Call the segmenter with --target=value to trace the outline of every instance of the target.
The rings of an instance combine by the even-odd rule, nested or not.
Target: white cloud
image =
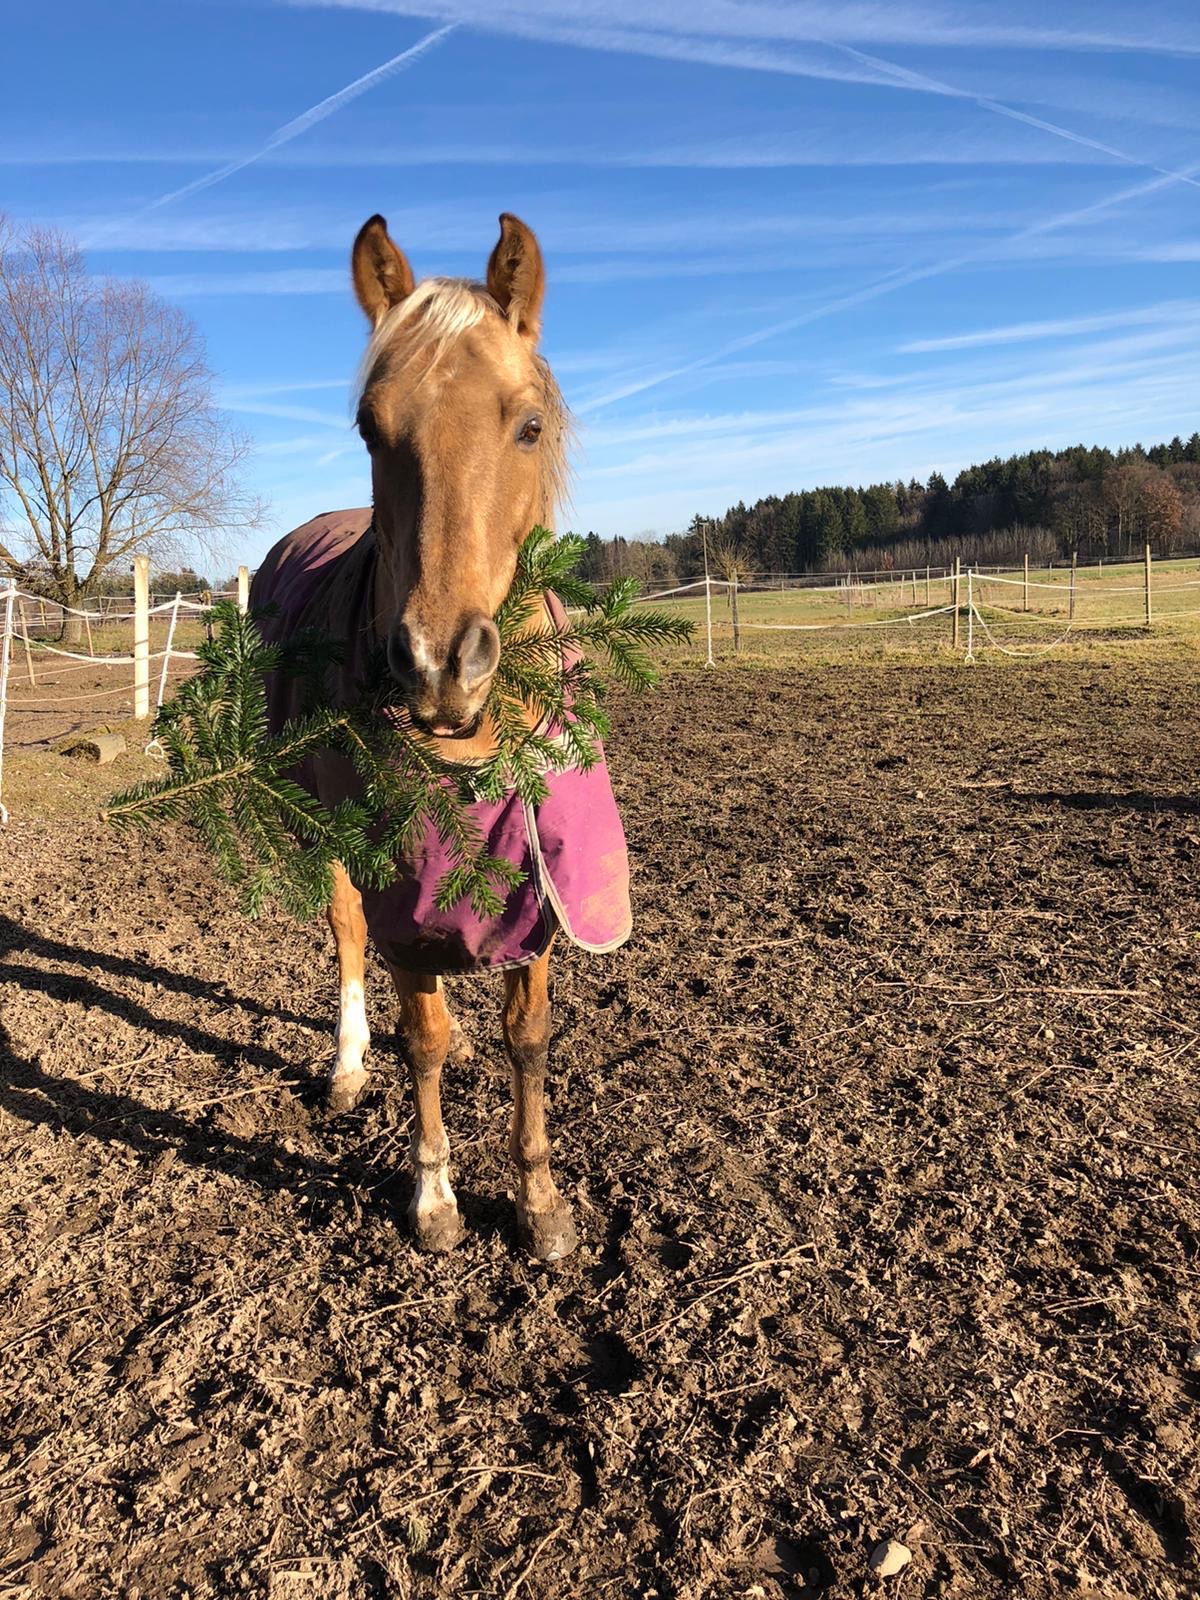
[[[284,404],[260,398],[241,390],[226,390],[219,395],[218,402],[222,409],[232,413],[308,423],[346,434],[350,431],[351,424],[347,413],[337,414],[320,411],[313,407]]]
[[[965,267],[1003,258],[1045,235],[1076,226],[1130,202],[1161,191],[1176,181],[1173,176],[1161,176],[1122,188],[1088,204],[1046,217],[1006,237],[931,263],[898,270],[796,314],[717,346],[699,356],[661,369],[654,373],[630,378],[579,406],[581,412],[598,410],[704,368],[715,366],[747,349],[893,293],[905,287],[951,274]]]
[[[1135,167],[1141,167],[1200,189],[1200,182],[1190,172],[1164,166],[1150,159],[1124,151],[1107,143],[1036,116],[990,97],[965,90],[846,45],[841,45],[848,55],[895,79],[899,84],[934,94],[967,99],[985,111]]]
[[[348,269],[343,266],[339,268],[298,268],[273,271],[245,271],[161,274],[153,275],[147,280],[155,291],[169,298],[273,295],[349,294],[350,282]]]
[[[1166,49],[1179,54],[1200,53],[1188,29],[1158,44],[1149,28],[1128,34],[1093,31],[1090,22],[1080,32],[1036,24],[978,27],[953,14],[858,5],[827,8],[814,4],[737,4],[732,0],[714,0],[682,10],[671,0],[545,0],[506,11],[472,0],[291,0],[296,3],[436,17],[485,31],[602,51],[872,86],[969,102],[983,110],[1075,146],[1200,187],[1192,176],[986,96],[885,59],[857,47],[863,43],[994,44],[1042,49]],[[806,42],[811,49],[799,55],[794,43]]]
[[[1042,365],[1030,358],[990,378],[973,368],[946,378],[909,375],[904,383],[888,389],[863,388],[840,401],[835,394],[802,407],[708,415],[646,416],[584,433],[588,459],[578,478],[574,526],[627,533],[651,521],[660,534],[682,526],[698,507],[717,512],[738,500],[833,482],[866,482],[925,473],[934,465],[951,476],[973,460],[1030,448],[1085,442],[1127,443],[1139,436],[1149,440],[1181,431],[1194,409],[1194,374],[1200,343],[1195,326],[1139,350],[1136,341],[1109,341],[1081,351],[1073,362]]]
[[[548,254],[552,274],[589,282],[589,274],[602,271],[613,277],[658,275],[659,267],[638,262],[622,264],[621,257],[665,254],[679,273],[702,276],[709,269],[695,252],[734,233],[737,246],[793,250],[777,262],[781,270],[810,260],[815,245],[842,252],[830,260],[860,259],[864,243],[875,240],[885,247],[899,236],[924,241],[947,234],[989,233],[1018,222],[1020,217],[982,199],[938,210],[927,203],[881,207],[868,201],[860,212],[842,213],[807,208],[737,213],[726,209],[674,208],[622,219],[619,227],[594,206],[571,197],[548,199],[531,220]],[[148,214],[101,224],[93,217],[74,215],[53,220],[81,238],[84,247],[115,252],[283,254],[304,251],[336,251],[341,262],[362,218],[358,212],[339,215],[324,209],[242,207],[220,212],[185,215]],[[406,250],[468,256],[481,267],[495,236],[495,213],[465,203],[434,204],[422,207],[388,208],[389,231]],[[323,268],[297,268],[269,273],[232,274],[232,292],[328,292],[333,279],[305,276]],[[208,273],[178,274],[179,292],[220,293],[221,278]],[[707,259],[746,271],[747,255],[709,252]],[[582,255],[586,260],[566,264],[561,256]]]
[[[1134,245],[1129,258],[1147,262],[1174,263],[1187,263],[1200,262],[1200,238],[1155,245]]]
[[[1028,448],[1086,442],[1117,444],[1168,436],[1185,428],[1194,411],[1194,375],[1200,354],[1200,316],[1083,343],[1064,357],[1036,346],[996,346],[983,369],[977,352],[952,371],[907,369],[901,376],[867,369],[811,389],[804,405],[709,412],[651,412],[585,427],[573,509],[562,525],[629,534],[651,527],[661,533],[683,526],[697,508],[718,512],[739,499],[833,482],[867,482],[940,470],[950,476],[969,462]],[[308,422],[299,437],[276,440],[263,451],[260,487],[273,501],[272,527],[280,531],[329,506],[361,504],[370,491],[367,460],[356,438],[335,436],[347,421],[305,407],[273,406],[269,415]],[[344,474],[331,480],[328,468],[345,462]],[[257,397],[243,396],[248,413]]]
[[[998,139],[994,130],[959,118],[952,123],[893,130],[882,140],[874,129],[834,120],[810,125],[797,134],[768,130],[736,136],[680,139],[670,143],[639,144],[502,143],[483,137],[439,144],[423,137],[410,146],[397,146],[383,140],[367,144],[296,145],[265,151],[261,165],[292,170],[359,170],[459,166],[471,168],[584,168],[625,170],[730,171],[928,166],[1111,165],[1116,159],[1091,149],[1065,150],[1032,135]],[[145,147],[107,144],[99,133],[82,136],[71,148],[21,147],[10,140],[0,147],[0,166],[37,167],[109,165],[205,166],[234,159],[225,151],[175,148],[152,132]]]
[[[676,41],[710,41],[715,50],[729,47],[732,41],[821,45],[833,43],[967,47],[990,46],[1041,51],[1117,51],[1200,54],[1187,8],[1143,7],[1132,26],[1098,26],[1095,5],[1059,3],[1048,26],[1046,7],[1031,3],[1007,6],[1005,18],[977,7],[864,3],[831,6],[820,0],[700,0],[685,7],[672,0],[526,0],[520,8],[502,12],[484,0],[292,0],[303,5],[323,5],[458,22],[485,30],[638,39],[667,48]]]
[[[348,374],[338,378],[295,378],[246,384],[226,385],[222,392],[227,396],[244,399],[268,398],[274,395],[333,390],[338,390],[349,394],[353,378]]]
[[[901,353],[922,353],[961,350],[1016,343],[1069,338],[1092,332],[1150,324],[1167,324],[1173,327],[1200,319],[1200,301],[1170,301],[1159,304],[1091,315],[1012,324],[955,335],[912,341],[897,347]]]

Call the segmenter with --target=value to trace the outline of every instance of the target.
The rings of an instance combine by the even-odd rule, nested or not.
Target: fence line
[[[909,625],[934,617],[948,614],[955,608],[951,604],[894,617],[874,619],[865,619],[859,622],[843,623],[823,622],[798,624],[780,623],[757,623],[741,621],[740,626],[743,630],[795,632],[824,632],[857,631],[867,628],[882,628]]]
[[[1154,600],[1193,595],[1200,600],[1200,577],[1159,584],[1153,583],[1151,551],[1145,549],[1142,584],[1079,583],[1076,571],[1070,583],[1054,584],[971,567],[926,581],[926,604],[881,617],[857,620],[767,621],[739,615],[735,601],[751,592],[745,583],[712,577],[680,585],[668,591],[646,592],[639,598],[649,603],[705,599],[701,641],[707,665],[715,664],[714,638],[727,638],[732,627],[734,653],[739,652],[742,633],[774,634],[839,633],[897,627],[912,629],[927,619],[950,615],[949,647],[957,654],[965,644],[965,659],[975,661],[977,624],[982,641],[1006,654],[1033,658],[1057,648],[1073,635],[1132,632],[1148,639],[1155,622],[1168,625],[1200,616],[1200,608],[1182,606],[1155,613]],[[917,600],[923,574],[911,568],[872,590],[872,603],[890,610],[896,601]],[[1065,614],[1067,627],[1046,644],[1017,647],[1005,643],[999,628],[1026,630],[1046,627]],[[1139,614],[1088,615],[1090,606],[1127,596],[1142,596]],[[834,589],[820,590],[815,585],[794,593],[817,599],[819,595],[845,594],[848,615],[852,604],[853,575],[849,575]],[[1030,605],[1030,589],[1066,596],[1070,603],[1042,609]],[[711,600],[714,588],[726,591],[732,604],[729,619],[713,619]],[[1022,602],[987,597],[990,584],[1023,588]],[[929,595],[934,581],[943,584],[947,603],[932,606]]]
[[[946,604],[932,606],[932,569],[925,577],[925,607],[916,606],[921,575],[918,569],[905,570],[870,588],[872,604],[907,600],[911,589],[913,608],[897,615],[837,623],[827,620],[807,622],[759,621],[739,615],[737,598],[753,592],[744,581],[733,581],[711,576],[641,596],[647,602],[696,599],[702,590],[705,603],[703,621],[707,665],[714,665],[714,626],[711,603],[713,587],[727,591],[731,613],[729,624],[716,623],[717,630],[732,625],[735,654],[739,651],[742,632],[773,633],[845,632],[861,628],[914,626],[926,618],[950,614],[950,648],[957,653],[961,645],[961,621],[967,622],[966,659],[974,660],[975,624],[978,620],[986,638],[1002,650],[1007,648],[997,640],[995,615],[989,624],[979,608],[984,605],[1009,627],[1042,627],[1048,616],[1020,615],[1014,606],[985,598],[987,584],[1022,588],[1022,612],[1031,613],[1030,590],[1067,595],[1068,631],[1046,648],[1054,648],[1074,630],[1151,628],[1154,598],[1200,591],[1200,578],[1153,586],[1151,552],[1145,547],[1143,584],[1087,585],[1080,589],[1077,570],[1072,568],[1069,584],[1029,580],[1027,558],[1021,576],[969,567],[963,571],[960,560],[936,582],[946,585]],[[1142,615],[1079,619],[1076,612],[1081,605],[1115,596],[1143,595]],[[850,573],[831,589],[812,585],[791,592],[811,597],[844,594],[849,615],[856,594],[869,592]],[[1174,609],[1159,620],[1189,617],[1193,612]]]
[[[0,826],[7,823],[9,814],[2,800],[3,766],[13,644],[19,633],[23,646],[31,695],[21,697],[21,706],[38,712],[57,705],[82,705],[109,699],[122,690],[119,683],[110,688],[59,695],[39,693],[25,609],[26,602],[39,608],[44,618],[46,605],[54,605],[63,623],[68,616],[82,617],[92,646],[91,623],[132,622],[134,634],[132,654],[97,654],[93,648],[86,654],[37,641],[38,653],[76,664],[53,669],[58,676],[94,669],[133,666],[133,708],[135,721],[148,721],[150,714],[150,663],[161,663],[155,706],[164,703],[171,661],[197,661],[197,652],[174,647],[175,634],[181,611],[198,617],[207,614],[218,595],[208,602],[187,600],[180,591],[170,600],[151,605],[148,558],[134,557],[134,607],[131,613],[101,615],[20,591],[11,577],[0,592],[0,613],[3,619],[0,637]],[[167,618],[166,642],[162,650],[150,650],[150,624],[153,617]],[[237,595],[240,610],[248,607],[249,570],[239,568]]]
[[[912,568],[871,587],[876,597],[899,589],[902,602],[910,585],[914,603],[920,581],[925,585],[926,605],[891,616],[840,621],[762,622],[732,617],[729,624],[712,622],[713,587],[728,592],[731,601],[747,592],[747,584],[710,576],[639,597],[652,604],[678,597],[686,602],[704,597],[707,664],[714,664],[714,629],[733,625],[736,650],[741,630],[763,634],[804,634],[904,628],[911,632],[921,624],[950,616],[947,643],[958,653],[961,621],[966,620],[965,662],[975,662],[976,625],[988,647],[1021,660],[1047,656],[1073,636],[1086,632],[1139,629],[1143,637],[1152,637],[1153,599],[1200,588],[1200,578],[1153,587],[1151,556],[1146,548],[1143,585],[1101,586],[1045,583],[972,568],[960,571],[958,566],[936,576]],[[103,620],[134,623],[134,648],[131,654],[84,654],[37,640],[38,654],[74,664],[50,669],[62,675],[98,668],[133,668],[134,721],[149,720],[151,663],[160,664],[155,704],[163,705],[172,661],[196,661],[196,652],[174,647],[180,616],[205,616],[211,605],[176,593],[172,600],[151,604],[147,569],[135,570],[135,609]],[[1015,647],[996,634],[999,627],[1026,629],[1046,626],[1049,616],[1021,615],[1014,608],[985,601],[984,588],[992,583],[1023,588],[1026,613],[1031,589],[1070,594],[1076,601],[1142,593],[1145,603],[1140,616],[1078,619],[1073,605],[1064,629],[1052,640]],[[45,604],[40,597],[24,593],[10,579],[0,592],[0,785],[2,791],[5,734],[15,641],[21,637],[32,693],[19,703],[36,711],[55,705],[87,704],[112,697],[121,687],[63,695],[38,693],[24,606]],[[845,574],[829,587],[803,586],[804,594],[846,596],[849,611],[854,594],[866,588],[854,574]],[[150,618],[167,620],[166,646],[150,650]],[[1159,614],[1159,623],[1199,616],[1200,607]],[[248,601],[248,570],[239,571],[238,598],[243,610]],[[932,583],[946,584],[947,603],[930,605]],[[59,612],[97,619],[95,614],[60,605]],[[0,798],[0,825],[9,817]]]
[[[779,588],[780,584],[796,587],[839,587],[847,583],[882,584],[910,581],[914,572],[923,583],[927,574],[931,582],[945,582],[953,577],[953,560],[943,565],[910,564],[885,568],[795,572],[757,570],[743,574],[739,582],[744,586]],[[1100,559],[1079,570],[1093,570],[1101,574],[1109,566],[1138,566],[1142,560],[1141,553]],[[977,575],[1004,574],[1021,568],[1021,560],[987,564],[970,561],[970,568]],[[1036,561],[1030,568],[1069,571],[1071,563],[1068,559],[1056,557]],[[1174,561],[1200,560],[1200,550],[1193,548],[1160,556],[1160,560]],[[644,583],[644,592],[648,598],[656,592],[649,586],[669,580],[651,579]],[[629,573],[615,573],[614,577],[627,577]],[[1032,558],[1025,554],[1024,562],[1029,563]]]

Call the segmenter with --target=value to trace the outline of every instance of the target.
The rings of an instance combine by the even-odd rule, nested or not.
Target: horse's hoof
[[[570,1207],[561,1198],[553,1210],[543,1213],[522,1213],[519,1218],[522,1243],[529,1254],[539,1261],[554,1262],[569,1256],[577,1248],[578,1239]]]
[[[464,1228],[456,1205],[448,1205],[412,1218],[415,1241],[420,1250],[432,1253],[444,1253],[454,1249],[464,1236]]]
[[[327,1084],[325,1095],[325,1107],[330,1114],[337,1115],[353,1110],[361,1097],[367,1083],[367,1074],[347,1075],[330,1078]]]

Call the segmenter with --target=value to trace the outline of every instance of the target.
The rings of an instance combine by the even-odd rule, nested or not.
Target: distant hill
[[[915,479],[860,487],[831,486],[767,497],[749,506],[740,502],[719,515],[695,517],[687,533],[669,535],[663,542],[611,540],[588,534],[587,575],[600,579],[623,573],[645,579],[682,580],[702,572],[701,525],[707,520],[710,557],[719,549],[745,572],[798,572],[943,565],[958,557],[984,564],[1019,562],[1025,552],[1038,562],[1077,554],[1081,561],[1138,557],[1147,542],[1160,557],[1200,548],[1200,431],[1188,439],[1118,450],[1078,445],[1059,451],[1034,451],[965,468],[950,485],[936,472],[924,484]]]

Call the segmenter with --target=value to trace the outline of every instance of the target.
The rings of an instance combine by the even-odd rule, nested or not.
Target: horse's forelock
[[[404,362],[419,353],[427,355],[431,363],[437,360],[448,346],[481,321],[490,310],[501,316],[499,307],[483,285],[467,280],[432,277],[421,282],[411,293],[390,308],[375,327],[362,358],[353,391],[353,400],[356,406],[384,356],[400,355]]]

